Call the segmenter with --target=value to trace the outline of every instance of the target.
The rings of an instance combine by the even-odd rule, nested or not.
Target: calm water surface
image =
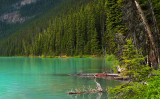
[[[103,59],[101,58],[67,58],[60,59],[48,58],[0,58],[0,99],[107,99],[108,95],[107,94],[103,94],[77,95],[68,95],[67,93],[69,90],[77,88],[77,89],[81,88],[82,90],[83,86],[88,87],[95,88],[95,86],[94,79],[89,79],[77,77],[68,76],[67,74],[76,73],[82,71],[86,73],[90,73],[103,72],[104,64]],[[118,81],[106,80],[101,79],[97,79],[97,81],[101,84],[103,88],[105,88],[109,86],[115,86],[120,84],[122,82]]]

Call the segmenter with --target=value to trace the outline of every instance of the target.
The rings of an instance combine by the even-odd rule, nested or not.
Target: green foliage
[[[117,67],[120,63],[119,60],[115,55],[111,54],[112,55],[108,55],[106,56],[106,60],[107,64],[106,62],[107,67],[112,68],[113,68],[113,70],[116,74],[117,72]]]
[[[100,54],[99,43],[97,30],[95,29],[92,34],[91,45],[91,54],[95,55],[99,55]]]
[[[0,35],[0,55],[3,56],[15,56],[34,55],[30,52],[33,52],[33,45],[36,40],[36,37],[40,34],[44,33],[44,30],[46,30],[55,18],[57,16],[61,17],[63,15],[69,13],[70,9],[75,9],[71,11],[73,12],[72,13],[76,12],[80,7],[82,5],[88,4],[87,3],[91,0],[80,0],[82,1],[76,0],[48,0],[42,1],[44,0],[38,0],[37,2],[30,5],[23,6],[20,12],[25,17],[27,17],[30,13],[30,15],[33,14],[31,18],[27,18],[29,19],[25,22],[20,24],[5,24],[4,22],[0,22],[1,26],[0,27],[1,32]],[[20,0],[2,0],[2,4],[0,4],[1,5],[6,7],[5,11],[9,9],[10,10],[7,6],[12,6],[10,5],[17,2]],[[27,9],[29,9],[34,9],[31,11]],[[29,54],[24,54],[27,52]],[[52,49],[51,46],[50,49]],[[51,52],[52,54],[54,53],[52,52]],[[44,10],[39,10],[42,9]],[[16,50],[15,48],[16,46]]]
[[[160,91],[159,93],[160,85],[160,72],[159,70],[155,70],[151,71],[151,67],[147,66],[148,65],[143,65],[144,63],[144,57],[141,55],[140,54],[141,51],[140,50],[136,50],[133,44],[132,43],[131,39],[129,39],[128,38],[127,43],[124,47],[125,48],[123,51],[123,60],[122,66],[126,68],[125,69],[122,73],[122,74],[130,77],[130,81],[119,86],[115,88],[110,88],[110,90],[108,91],[110,94],[114,94],[116,99],[136,99],[149,99],[151,98],[156,99],[160,98]]]
[[[122,18],[122,14],[121,7],[120,3],[122,3],[118,0],[106,0],[105,4],[106,10],[106,16],[107,14],[106,23],[107,28],[106,33],[109,35],[106,35],[107,43],[107,53],[112,54],[116,53],[117,51],[117,47],[116,36],[119,31],[123,30],[124,24],[123,26]]]
[[[128,39],[127,42],[126,46],[125,44],[124,47],[122,60],[123,64],[122,62],[122,67],[126,68],[125,69],[122,73],[123,73],[123,75],[129,76],[130,80],[135,81],[141,81],[145,79],[145,77],[147,77],[151,68],[149,66],[145,65],[144,66],[145,58],[147,58],[142,56],[144,55],[141,55],[141,51],[136,49],[132,43],[132,40],[130,39]]]
[[[142,89],[144,91],[146,85],[144,85],[136,82],[134,83],[126,83],[119,86],[115,88],[111,88],[108,92],[111,94],[117,95],[113,98],[120,99],[130,99],[128,98],[133,99],[142,99],[143,94],[142,93]]]
[[[35,9],[32,11],[30,11],[29,15],[33,15],[33,12],[40,13],[44,13],[44,15],[39,14],[40,16],[27,22],[23,27],[23,23],[20,30],[13,28],[17,31],[12,31],[13,35],[7,39],[0,42],[0,55],[5,56],[21,56],[25,55],[38,56],[44,55],[45,56],[68,55],[72,56],[77,55],[99,55],[105,52],[107,47],[107,53],[114,53],[117,49],[116,42],[114,38],[115,34],[119,29],[115,30],[113,34],[106,29],[106,26],[109,30],[112,26],[105,21],[109,19],[106,12],[107,7],[105,5],[108,0],[61,0],[64,1],[57,6],[58,7],[53,7],[50,11],[46,10],[51,6],[49,6],[41,12],[39,11],[38,6],[45,6],[49,4],[56,4],[52,1],[48,0],[44,5],[40,5],[41,1],[40,0],[36,6],[36,3],[30,5],[24,6],[21,10],[24,17],[27,12],[25,9]],[[118,26],[117,20],[112,20],[111,23],[117,23],[116,26],[117,28]],[[119,12],[115,12],[113,16],[111,13],[111,17],[119,14]],[[108,15],[113,10],[108,10]],[[118,16],[117,19],[121,19],[121,16]],[[10,30],[9,28],[5,30]],[[117,8],[116,6],[113,7]]]
[[[106,57],[106,61],[116,61],[117,57],[116,59],[115,55],[111,54],[113,55],[107,55]]]
[[[113,98],[120,99],[159,99],[160,97],[160,72],[159,70],[156,70],[150,74],[155,74],[149,77],[151,78],[147,78],[145,82],[140,82],[142,83],[137,82],[125,83],[115,88],[110,88],[109,92],[110,94],[114,94],[116,96]]]
[[[105,24],[105,17],[107,13],[103,13],[105,12],[107,7],[106,8],[105,1],[107,5],[107,0],[101,0],[99,1],[95,0],[84,6],[83,5],[79,8],[79,12],[74,12],[73,14],[72,8],[69,13],[65,15],[61,15],[61,17],[56,17],[53,21],[51,25],[50,24],[51,29],[50,31],[43,34],[41,39],[43,39],[42,45],[46,45],[44,46],[39,46],[43,48],[47,48],[47,49],[40,51],[41,52],[35,55],[50,54],[49,52],[52,52],[52,54],[57,55],[78,55],[82,56],[83,54],[94,55],[100,55],[104,49],[105,48],[101,47],[105,45],[104,40],[107,39],[107,43],[106,41],[107,46],[108,53],[113,52],[112,49],[115,49],[114,52],[116,51],[117,43],[114,38],[115,34],[120,30],[121,23],[120,25],[121,16],[117,16],[117,18],[114,22],[114,20],[110,21],[109,19],[109,15],[114,16],[119,15],[120,13],[120,7],[114,6],[109,5],[110,10],[108,10],[107,23]],[[105,31],[106,25],[108,29],[111,29],[115,32],[113,33]],[[119,9],[119,11],[115,11],[115,13],[111,15],[111,11],[115,8],[115,9]],[[55,37],[51,39],[48,39],[52,35]],[[32,48],[37,48],[33,46],[38,43],[34,43]],[[47,50],[49,50],[46,46],[50,46],[50,51]],[[113,25],[116,25],[116,29],[114,29]],[[116,0],[116,5],[118,5]],[[112,23],[114,24],[109,24]],[[55,32],[50,32],[53,31]],[[40,47],[39,50],[41,49]]]
[[[95,9],[96,6],[99,7],[96,2],[99,2],[95,0],[93,3],[90,3],[84,7],[85,6],[82,6],[79,8],[80,12],[74,12],[74,14],[71,8],[68,15],[61,15],[61,17],[57,17],[54,19],[46,30],[44,30],[44,33],[40,34],[34,38],[35,40],[31,47],[32,50],[34,50],[29,53],[32,55],[39,56],[44,55],[48,55],[52,54],[53,56],[60,55],[69,55],[71,56],[76,55],[80,55],[82,58],[82,55],[86,54],[91,55],[100,55],[101,53],[101,45],[100,47],[101,35],[99,34],[100,30],[96,26],[96,24],[100,24],[99,23],[95,21],[98,20],[100,15],[98,14],[97,16],[95,12],[99,12],[99,9]],[[102,6],[103,8],[105,7],[103,6]]]

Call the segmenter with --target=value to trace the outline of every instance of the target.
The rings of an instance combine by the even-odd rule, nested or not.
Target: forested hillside
[[[21,51],[25,49],[22,46],[22,42],[24,41],[28,43],[29,42],[31,42],[35,35],[42,32],[48,27],[50,22],[57,16],[68,13],[68,9],[74,7],[75,9],[82,4],[89,2],[89,0],[80,0],[82,1],[76,0],[45,0],[45,2],[42,0],[16,0],[13,2],[10,0],[9,0],[5,2],[6,6],[1,5],[0,6],[2,6],[2,10],[0,10],[0,15],[4,17],[1,18],[5,19],[4,15],[5,16],[7,16],[6,20],[0,20],[0,49],[1,56],[10,56],[19,55],[23,55],[25,54]],[[31,1],[34,3],[27,4],[21,7],[20,3],[25,1],[27,1],[27,3]],[[29,16],[31,16],[23,22],[24,21],[18,20],[20,19]],[[18,9],[18,13],[11,13],[15,11],[17,12]],[[17,17],[18,14],[19,15],[18,18]]]
[[[150,45],[150,41],[146,31],[145,26],[138,11],[134,0],[80,0],[82,1],[76,0],[67,0],[59,8],[55,9],[51,9],[49,13],[45,15],[41,18],[36,20],[43,20],[41,21],[35,21],[27,27],[22,29],[17,33],[4,40],[0,44],[0,55],[5,56],[18,56],[16,55],[23,56],[23,55],[30,56],[28,55],[37,56],[48,56],[67,55],[71,56],[78,55],[99,55],[114,54],[118,56],[122,55],[122,48],[125,43],[126,45],[126,39],[131,38],[134,45],[139,49],[143,50],[142,55],[148,55],[152,49]],[[159,31],[160,23],[160,0],[152,0],[152,2],[149,0],[138,0],[139,3],[143,11],[151,29],[152,34],[156,47],[156,48],[160,48],[160,35]],[[56,11],[59,15],[50,14]],[[59,13],[58,9],[62,8]]]
[[[17,30],[21,29],[27,26],[31,23],[44,15],[51,9],[55,9],[55,7],[60,6],[58,5],[64,1],[65,0],[45,0],[45,2],[42,0],[2,0],[0,6],[1,7],[0,12],[0,38],[2,39],[7,37],[16,32],[17,32]]]

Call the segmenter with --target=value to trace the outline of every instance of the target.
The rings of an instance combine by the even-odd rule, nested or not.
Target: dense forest
[[[68,5],[61,4],[60,8],[62,9],[57,16],[53,15],[49,13],[42,18],[38,19],[24,28],[23,28],[16,33],[6,39],[2,40],[0,44],[0,52],[1,56],[24,56],[22,55],[30,56],[28,55],[39,56],[43,55],[45,56],[50,55],[48,56],[67,55],[73,56],[76,55],[96,55],[113,54],[120,55],[122,50],[122,45],[126,44],[125,39],[132,38],[133,44],[139,49],[144,50],[142,54],[147,56],[150,52],[150,46],[147,33],[146,32],[145,27],[142,21],[135,5],[133,1],[121,0],[111,0],[113,1],[105,0],[87,0],[79,2],[74,0],[66,1]],[[152,2],[153,6],[152,10],[154,10],[154,16],[151,10],[151,7],[149,2],[145,0],[138,0],[144,12],[152,32],[157,48],[160,46],[160,41],[158,37],[160,35],[158,29],[160,25],[159,18],[160,5],[158,0],[153,0]],[[154,17],[156,17],[157,23],[154,22]],[[47,16],[47,20],[42,19]],[[156,24],[157,28],[154,28]]]
[[[33,41],[33,37],[34,39],[36,35],[43,32],[49,25],[52,20],[57,16],[57,17],[62,15],[63,14],[67,14],[69,9],[72,8],[78,9],[82,4],[84,5],[88,3],[90,1],[88,0],[80,0],[82,1],[76,0],[50,0],[44,1],[47,3],[40,2],[44,0],[39,0],[39,2],[35,4],[32,4],[32,6],[25,6],[20,9],[21,15],[22,16],[28,16],[27,12],[29,12],[31,14],[36,15],[35,17],[23,23],[19,23],[11,24],[5,23],[0,21],[0,30],[1,28],[0,35],[0,40],[1,52],[0,50],[1,56],[11,56],[24,55],[24,46],[23,42],[29,44],[29,42]],[[32,9],[34,10],[38,9],[41,11],[36,12],[28,9]],[[6,3],[6,6],[14,2],[10,2],[9,2],[10,0]],[[0,13],[4,10],[5,11],[9,10],[5,8]],[[48,7],[46,8],[44,10],[44,7]],[[18,1],[20,0],[16,0],[15,2]],[[31,7],[34,6],[36,7]],[[49,7],[52,6],[54,7]],[[27,44],[26,46],[28,46]],[[48,10],[45,10],[46,9]]]

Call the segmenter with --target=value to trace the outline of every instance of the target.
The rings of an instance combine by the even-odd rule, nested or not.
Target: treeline
[[[119,0],[92,0],[88,5],[80,7],[79,12],[76,12],[74,14],[72,9],[71,9],[69,14],[56,18],[55,19],[50,25],[48,29],[46,29],[43,33],[36,36],[35,41],[31,46],[31,47],[28,52],[27,50],[27,55],[39,56],[44,55],[44,56],[51,55],[55,56],[56,55],[85,55],[83,54],[91,55],[114,54],[120,55],[122,52],[122,45],[126,44],[125,39],[128,38],[133,38],[133,42],[137,47],[139,49],[146,50],[141,54],[147,55],[149,54],[150,48],[149,44],[147,44],[148,38],[146,34],[145,28],[139,15],[136,8],[132,5],[133,1]],[[146,13],[146,15],[151,24],[151,27],[154,22],[152,20],[153,16],[151,14],[149,2],[142,0],[140,3],[144,10],[150,12]],[[159,46],[159,39],[156,37],[158,36],[157,32],[153,32],[155,40],[157,46]],[[127,11],[126,7],[128,7],[133,10],[125,12]],[[155,17],[158,17],[158,10],[155,11],[155,12],[157,16]],[[157,5],[155,0],[154,3]],[[132,17],[136,17],[132,19],[131,20]],[[135,11],[136,12],[131,12],[131,11]],[[151,29],[154,31],[154,28]]]
[[[93,1],[95,2],[89,3],[86,7],[82,6],[79,11],[73,13],[73,10],[75,9],[71,9],[69,14],[60,17],[56,17],[52,22],[47,30],[44,31],[44,33],[40,34],[37,36],[36,36],[34,41],[35,41],[29,50],[29,54],[34,55],[78,55],[89,54],[93,54],[97,55],[102,53],[101,48],[102,50],[102,42],[101,44],[102,38],[102,33],[105,25],[102,28],[102,24],[105,24],[105,20],[104,18],[103,20],[99,17],[104,17],[105,15],[101,14],[105,12],[104,0],[102,0],[98,2]]]
[[[26,48],[26,55],[41,56],[41,55],[45,56],[68,55],[72,55],[70,56],[79,55],[100,55],[104,53],[110,53],[108,54],[114,53],[118,50],[116,42],[115,37],[117,31],[124,31],[122,23],[122,12],[120,8],[119,4],[114,1],[102,0],[93,0],[85,6],[81,6],[81,7],[78,12],[74,12],[73,13],[74,9],[70,9],[70,13],[66,15],[62,15],[61,17],[57,17],[51,22],[49,27],[42,33],[38,35],[34,38],[34,42],[29,49],[28,51]]]
[[[83,55],[85,54],[90,55],[115,54],[120,56],[122,53],[122,48],[127,38],[132,38],[132,43],[139,49],[145,50],[141,53],[144,55],[149,55],[150,49],[148,38],[146,34],[145,28],[133,1],[135,0],[87,0],[83,1],[75,1],[77,6],[72,5],[72,7],[68,7],[67,12],[65,9],[55,17],[49,20],[48,23],[44,27],[48,28],[41,28],[37,28],[40,30],[36,30],[36,24],[32,27],[28,28],[24,36],[20,35],[9,38],[11,39],[6,40],[1,44],[0,48],[0,54],[4,56],[24,55],[29,56],[29,55],[38,56],[47,56],[68,55],[72,56],[77,55]],[[151,28],[156,45],[160,47],[160,41],[158,37],[160,34],[156,30],[153,25],[154,22],[152,12],[150,9],[150,3],[145,0],[139,0],[142,8],[145,13],[148,22]],[[160,6],[160,1],[156,0],[152,0],[153,5],[158,27],[159,29],[160,23],[159,16]]]
[[[55,6],[51,5],[54,6],[50,9],[46,10],[46,12],[39,12],[41,13],[37,16],[22,24],[6,24],[2,23],[0,28],[2,28],[0,32],[0,56],[23,56],[25,55],[24,48],[24,43],[26,48],[27,47],[31,44],[32,44],[34,37],[40,33],[42,33],[48,27],[50,22],[57,16],[61,16],[62,14],[66,14],[68,13],[70,8],[74,8],[77,11],[76,9],[79,9],[80,6],[83,5],[87,4],[90,0],[80,0],[82,1],[76,0],[62,0],[59,4],[59,0],[52,0],[48,0],[44,2],[53,2],[50,4],[55,3],[52,1],[55,1],[57,5]],[[23,11],[26,10],[28,9],[23,9]],[[58,5],[57,2],[57,1],[58,1]],[[42,1],[44,0],[40,0]],[[24,14],[23,16],[25,16]],[[6,33],[3,33],[4,32]]]

